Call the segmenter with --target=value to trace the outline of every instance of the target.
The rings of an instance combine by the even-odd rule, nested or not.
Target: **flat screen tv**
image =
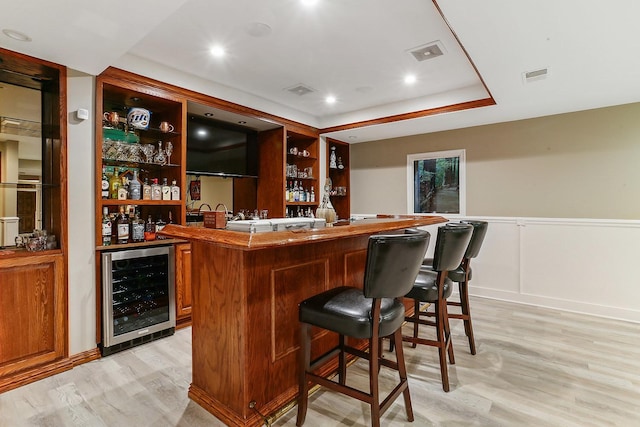
[[[188,174],[230,177],[258,177],[258,159],[257,132],[252,130],[224,122],[213,120],[205,117],[195,116],[189,116],[187,123],[187,139],[186,170]]]

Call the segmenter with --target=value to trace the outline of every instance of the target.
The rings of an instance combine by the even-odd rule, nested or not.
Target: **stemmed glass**
[[[165,152],[167,157],[167,164],[171,164],[170,158],[173,150],[173,146],[171,142],[169,140],[166,144]]]

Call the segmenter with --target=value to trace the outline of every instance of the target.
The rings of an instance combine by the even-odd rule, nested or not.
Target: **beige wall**
[[[352,187],[351,199],[352,213],[405,213],[407,208],[406,169],[406,154],[466,148],[467,174],[467,216],[508,216],[578,218],[640,219],[640,103],[505,123],[357,144],[351,146]]]

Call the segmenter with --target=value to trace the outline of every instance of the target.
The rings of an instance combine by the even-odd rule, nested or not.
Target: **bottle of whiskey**
[[[109,180],[109,198],[113,199],[117,199],[118,197],[118,191],[120,184],[119,170],[116,166],[112,175]]]
[[[148,181],[148,178],[144,178],[144,183],[142,187],[142,199],[145,200],[151,200],[151,187]]]
[[[128,216],[125,212],[124,206],[120,206],[120,212],[118,218],[116,222],[117,232],[117,244],[124,244],[128,243],[129,239],[129,228],[130,224]]]
[[[156,225],[153,221],[151,214],[149,214],[148,219],[145,225],[144,238],[145,241],[152,241],[156,239]]]
[[[102,171],[101,193],[102,200],[103,199],[108,199],[109,197],[109,179],[106,174],[106,166],[103,166]]]
[[[158,183],[158,179],[153,177],[151,187],[151,200],[162,200],[162,191],[161,187]]]
[[[112,224],[111,220],[109,216],[109,211],[108,207],[103,207],[102,230],[102,245],[107,246],[111,245],[112,239]]]
[[[168,184],[167,178],[163,178],[163,183],[161,188],[162,196],[162,200],[171,200],[171,188]]]
[[[133,200],[140,200],[142,196],[141,191],[141,185],[138,179],[138,171],[134,169],[133,173],[133,177],[131,181],[129,183],[129,198]]]
[[[131,226],[132,232],[132,242],[141,242],[145,240],[145,221],[140,218],[139,211],[140,210],[136,209],[134,215]]]
[[[155,224],[155,226],[156,238],[159,240],[166,239],[166,237],[156,234],[159,233],[165,227],[166,223],[162,218],[161,214]]]
[[[171,191],[171,200],[180,200],[180,187],[178,187],[175,179],[172,180]]]

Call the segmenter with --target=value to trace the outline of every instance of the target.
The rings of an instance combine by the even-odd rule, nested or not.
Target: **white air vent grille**
[[[284,90],[286,90],[297,95],[301,96],[305,95],[309,93],[315,92],[314,90],[302,84],[299,84],[292,87],[287,88]]]
[[[422,46],[419,46],[408,51],[417,61],[423,61],[435,58],[441,56],[446,52],[443,46],[440,41],[435,41]]]
[[[539,69],[526,72],[523,73],[523,79],[524,83],[530,83],[536,81],[542,80],[547,78],[549,74],[549,69],[547,68],[541,68],[543,69]]]

